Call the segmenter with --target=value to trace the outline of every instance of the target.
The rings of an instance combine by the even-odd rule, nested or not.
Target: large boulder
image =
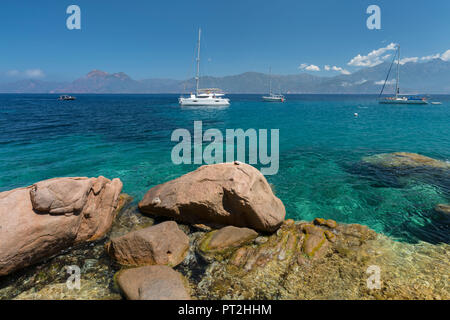
[[[162,223],[132,232],[118,238],[114,238],[106,244],[106,249],[110,256],[117,260],[120,264],[125,265],[137,266],[144,265],[155,265],[153,264],[175,266],[183,261],[189,248],[189,238],[183,231],[179,229],[175,221],[168,221]]]
[[[171,217],[180,221],[195,224],[199,223],[223,225],[233,225],[239,227],[248,227],[259,231],[274,232],[282,223],[285,216],[285,208],[282,202],[273,193],[268,183],[264,177],[255,167],[239,162],[200,166],[197,170],[150,189],[139,204],[139,209],[144,213],[166,216]]]
[[[190,300],[189,290],[187,287],[187,282],[181,274],[166,266],[154,265],[156,266],[147,266],[136,268],[127,269],[119,272],[116,277],[119,287],[127,299],[132,300]]]
[[[58,178],[42,181],[30,186],[0,193],[0,276],[4,275],[37,262],[75,244],[87,241],[92,241],[103,237],[110,227],[117,211],[120,193],[122,189],[122,182],[118,179],[110,180],[100,176],[99,178],[87,178],[83,177],[69,178]]]

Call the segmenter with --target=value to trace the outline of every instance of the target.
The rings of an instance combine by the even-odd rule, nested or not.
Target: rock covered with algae
[[[286,221],[276,233],[267,237],[266,241],[255,241],[237,248],[224,260],[222,255],[207,266],[201,278],[196,285],[195,296],[199,299],[450,299],[450,289],[447,284],[450,276],[450,252],[448,244],[432,245],[427,243],[411,244],[398,242],[379,234],[364,226],[355,224],[339,224],[329,221],[329,225],[322,219],[316,219],[313,223]],[[370,266],[376,266],[380,269],[380,289],[369,289],[368,284]]]

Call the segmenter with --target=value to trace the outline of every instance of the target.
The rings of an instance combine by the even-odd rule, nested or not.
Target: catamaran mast
[[[198,49],[196,63],[197,61],[196,79],[196,94],[198,95],[199,86],[199,82],[200,64],[200,48],[201,32],[201,28],[199,28],[198,39]]]
[[[396,99],[398,97],[399,93],[399,74],[400,58],[400,46],[398,43],[398,51],[397,56],[398,54],[397,67],[397,74],[396,89],[396,94],[395,92]]]

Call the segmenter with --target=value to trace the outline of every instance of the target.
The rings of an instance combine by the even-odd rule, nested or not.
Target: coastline
[[[285,220],[274,231],[257,233],[242,238],[240,228],[233,231],[230,243],[220,249],[211,249],[212,237],[223,230],[223,226],[209,226],[201,224],[177,222],[177,226],[189,239],[189,249],[181,256],[183,260],[173,267],[183,278],[191,299],[450,299],[450,293],[446,285],[449,276],[450,248],[447,243],[433,244],[422,242],[414,244],[396,241],[387,236],[377,233],[365,226],[354,224],[343,224],[317,217],[314,221],[303,221]],[[71,246],[43,261],[0,278],[0,299],[122,299],[124,295],[117,282],[117,275],[130,267],[122,265],[109,255],[105,249],[110,241],[139,230],[146,230],[172,219],[159,215],[143,214],[129,196],[122,194],[116,205],[117,215],[109,230],[102,239]],[[387,170],[406,170],[417,165],[448,174],[448,164],[418,155],[401,153],[369,158],[366,162],[372,165],[382,166]],[[69,290],[66,286],[67,275],[63,270],[66,265],[79,265],[82,272],[81,290]],[[367,280],[371,275],[366,272],[370,266],[377,266],[382,270],[381,285],[379,289],[367,288]],[[438,207],[445,214],[446,206]]]

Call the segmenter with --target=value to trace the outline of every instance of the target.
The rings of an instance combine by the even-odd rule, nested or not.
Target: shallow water
[[[171,161],[171,150],[176,143],[170,140],[172,130],[183,127],[193,132],[193,120],[203,120],[203,130],[217,127],[224,135],[226,129],[280,129],[280,168],[277,175],[267,177],[277,195],[285,203],[288,218],[311,220],[316,217],[332,218],[340,222],[365,224],[377,231],[404,241],[415,242],[421,240],[432,243],[449,242],[449,221],[432,210],[437,203],[450,203],[450,183],[447,179],[404,177],[394,183],[358,170],[361,158],[380,153],[400,151],[414,152],[445,161],[450,161],[450,96],[436,97],[444,104],[430,106],[393,106],[376,104],[376,96],[293,95],[283,104],[260,102],[259,95],[231,95],[232,105],[227,108],[179,108],[175,95],[78,95],[76,101],[59,102],[54,95],[0,95],[0,191],[28,185],[41,180],[58,176],[105,176],[109,178],[119,177],[124,183],[124,191],[138,199],[151,187],[195,169],[198,165],[174,165]]]

